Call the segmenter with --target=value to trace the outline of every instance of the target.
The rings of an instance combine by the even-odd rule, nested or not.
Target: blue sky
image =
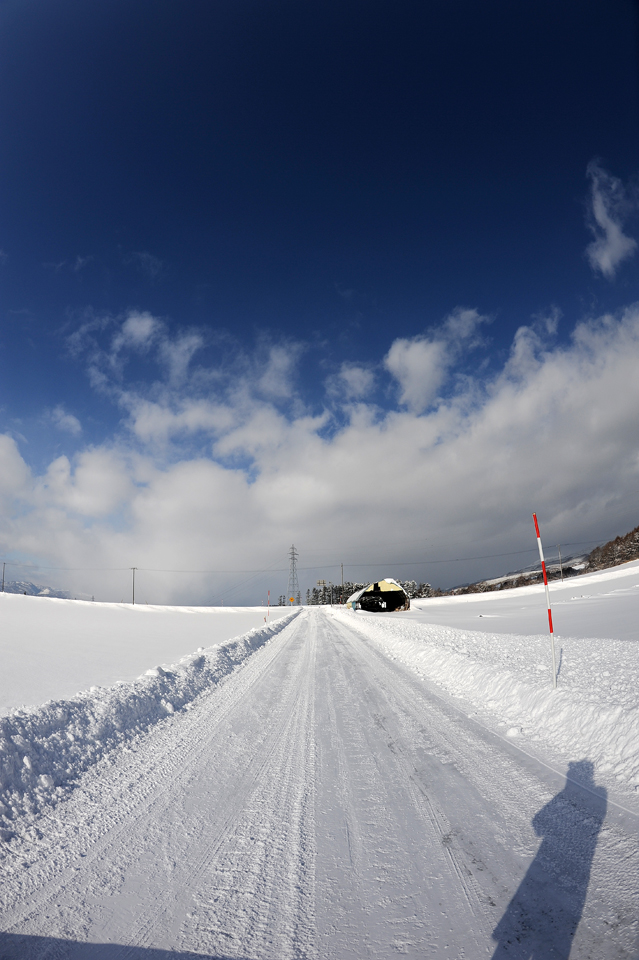
[[[292,540],[300,551],[306,587],[344,561],[351,579],[393,572],[447,586],[528,563],[530,513],[536,509],[552,543],[603,539],[636,525],[638,432],[632,417],[636,370],[639,98],[637,6],[629,0],[542,2],[217,2],[4,0],[0,8],[0,317],[0,408],[4,481],[0,546],[5,558],[74,569],[32,573],[32,577],[120,600],[120,568],[223,570],[280,569]],[[148,599],[259,601],[268,584],[276,596],[287,584],[281,573],[240,586],[242,574],[148,577]],[[453,564],[425,562],[478,556],[489,559]]]

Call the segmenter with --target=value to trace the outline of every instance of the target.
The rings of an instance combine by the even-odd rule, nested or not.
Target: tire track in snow
[[[383,682],[373,686],[389,702],[388,715],[399,722],[414,770],[412,776],[419,789],[437,784],[437,796],[453,824],[452,839],[460,854],[461,869],[470,871],[482,891],[483,905],[498,921],[540,846],[531,826],[532,817],[564,786],[563,777],[549,778],[544,764],[465,716],[458,707],[446,701],[439,690],[430,691],[428,681],[392,659],[370,639],[340,617],[336,620],[353,640],[352,651],[368,663],[372,674],[383,674]],[[585,911],[573,942],[571,956],[601,960],[605,958],[635,958],[637,947],[637,889],[639,882],[635,818],[618,818],[610,810],[597,843]],[[569,899],[572,885],[568,874],[557,888]],[[574,811],[577,819],[588,815]]]
[[[389,780],[403,780],[406,792],[417,814],[424,819],[426,827],[432,829],[438,838],[438,844],[444,851],[452,873],[477,924],[486,932],[490,932],[490,919],[486,910],[486,898],[467,863],[464,853],[458,846],[453,828],[444,810],[424,784],[415,775],[420,764],[413,745],[420,744],[426,749],[433,751],[448,762],[458,753],[449,744],[435,744],[431,727],[426,737],[424,727],[418,730],[412,723],[407,730],[398,714],[404,712],[404,704],[411,702],[410,692],[398,684],[398,678],[388,671],[384,671],[383,683],[373,681],[373,669],[369,649],[349,635],[347,630],[342,631],[336,627],[345,646],[343,667],[351,672],[351,685],[359,675],[367,678],[365,692],[373,721],[386,737],[388,750],[397,769],[394,776],[388,776]]]
[[[416,957],[482,958],[493,951],[490,933],[537,849],[529,821],[553,791],[501,745],[430,693],[426,683],[392,661],[349,625],[322,610],[305,612],[213,690],[136,742],[131,752],[112,757],[84,778],[74,797],[55,809],[63,823],[33,821],[46,836],[14,845],[14,853],[32,861],[30,870],[4,872],[5,928],[66,941],[111,943],[104,957],[134,958],[144,946],[235,957],[284,958],[387,958],[396,952]],[[593,871],[588,934],[595,914],[600,925],[589,945],[575,937],[573,955],[583,958],[625,957],[634,891],[626,874],[637,849],[608,821],[600,834],[604,868],[614,864],[618,874]],[[611,890],[611,878],[619,881],[618,910],[612,918],[596,905]],[[611,922],[618,942],[610,945]]]
[[[313,756],[311,742],[313,726],[312,699],[309,694],[313,673],[314,652],[301,637],[291,637],[287,648],[300,643],[303,655],[285,679],[278,698],[276,715],[270,715],[268,741],[252,756],[243,779],[235,784],[225,802],[218,797],[218,808],[227,811],[198,858],[189,860],[188,876],[179,878],[179,897],[170,902],[167,897],[146,918],[144,924],[126,941],[140,947],[157,940],[160,927],[167,942],[224,956],[267,955],[275,957],[313,956],[313,907],[314,835],[312,819]],[[180,907],[185,891],[190,891],[196,905],[188,917]]]
[[[193,710],[164,722],[163,728],[143,738],[130,758],[116,758],[109,772],[115,780],[107,779],[105,765],[84,780],[84,790],[58,809],[88,830],[83,842],[71,825],[58,836],[53,854],[54,869],[37,870],[28,884],[18,884],[13,897],[22,901],[22,909],[5,913],[5,930],[42,931],[42,917],[53,919],[57,911],[60,925],[82,939],[91,925],[81,918],[87,912],[89,896],[81,892],[78,903],[70,903],[68,891],[78,886],[76,859],[82,863],[81,877],[89,877],[89,892],[92,896],[93,927],[97,918],[109,926],[109,908],[99,903],[100,890],[105,900],[115,898],[137,849],[143,851],[156,840],[151,824],[167,824],[166,811],[174,804],[176,795],[187,796],[205,768],[212,737],[251,698],[269,670],[288,672],[286,652],[300,630],[296,620],[272,641],[254,655],[221,686],[200,698]],[[280,716],[256,733],[250,748],[255,756],[243,757],[245,764],[229,764],[236,778],[227,790],[221,782],[220,807],[229,813],[220,830],[230,832],[236,812],[235,794],[246,795],[267,775],[288,701],[274,704]],[[147,939],[154,919],[132,924],[140,933],[139,943]],[[199,874],[215,852],[217,840],[212,839],[201,859]],[[34,844],[31,853],[43,855],[43,844]],[[150,908],[152,918],[162,911]],[[99,793],[101,804],[92,805]],[[60,870],[59,857],[66,861]],[[100,818],[98,812],[111,811]],[[45,931],[50,933],[53,921]],[[288,687],[295,689],[295,680]]]
[[[359,636],[336,631],[326,616],[323,625],[325,651],[321,659],[324,667],[320,694],[324,707],[324,744],[319,792],[321,810],[318,816],[318,828],[324,835],[324,856],[319,852],[317,885],[331,911],[322,910],[323,918],[319,930],[322,956],[343,958],[366,956],[383,958],[396,951],[409,956],[448,956],[478,958],[485,955],[491,927],[483,910],[481,893],[459,856],[443,811],[411,777],[412,767],[406,763],[400,733],[389,734],[391,712],[379,684],[387,678],[374,675]],[[337,785],[338,797],[330,797],[322,782]]]
[[[34,819],[32,827],[14,841],[0,847],[0,853],[19,858],[21,867],[35,867],[28,879],[31,885],[30,896],[38,882],[46,882],[50,873],[41,862],[42,843],[29,843],[37,833],[50,842],[58,840],[61,849],[72,840],[80,829],[88,830],[85,848],[78,852],[89,863],[102,857],[106,844],[114,842],[127,827],[132,809],[139,816],[149,816],[174,787],[171,773],[184,779],[199,764],[201,753],[208,747],[208,739],[203,733],[198,711],[190,715],[190,709],[206,704],[208,721],[212,726],[223,721],[239,697],[246,696],[254,684],[260,680],[261,672],[283,653],[284,645],[270,641],[208,691],[203,693],[174,718],[167,717],[162,723],[115,750],[82,776],[72,797],[57,806],[55,816],[46,811]],[[186,748],[174,737],[173,726],[176,722],[181,725],[190,725]],[[66,835],[53,836],[42,825],[42,819],[59,824],[67,829]],[[2,889],[3,903],[8,908],[15,890],[6,882]],[[7,880],[7,864],[3,864],[3,870]],[[253,657],[259,660],[248,668]],[[105,803],[105,786],[108,798]]]
[[[226,925],[233,928],[232,943],[245,955],[281,957],[314,957],[314,860],[315,856],[314,807],[314,700],[313,695],[315,648],[313,623],[304,622],[308,637],[303,639],[303,655],[298,661],[289,690],[282,690],[282,719],[274,747],[258,782],[237,816],[232,831],[209,864],[210,872],[206,889],[214,893],[199,897],[200,908],[213,915],[216,933]],[[229,948],[228,939],[221,942],[208,930],[206,936],[196,938],[200,949]]]

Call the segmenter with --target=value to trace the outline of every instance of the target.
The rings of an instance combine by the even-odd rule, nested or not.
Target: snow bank
[[[153,667],[132,683],[119,683],[109,688],[92,687],[89,691],[66,700],[50,701],[39,707],[12,711],[10,715],[0,718],[0,840],[12,836],[11,822],[24,813],[35,813],[43,806],[64,796],[80,774],[110,751],[181,708],[186,708],[200,693],[216,684],[288,624],[298,610],[266,626],[253,629],[239,638],[184,657],[170,668]]]
[[[625,641],[566,638],[557,641],[557,656],[560,663],[558,690],[552,690],[549,635],[528,636],[484,633],[439,626],[341,612],[337,615],[378,645],[389,657],[399,660],[455,697],[461,697],[488,720],[496,720],[505,735],[542,745],[564,761],[587,758],[595,764],[598,776],[624,790],[639,791],[639,708],[637,704],[637,682],[639,678],[639,645]]]
[[[12,709],[71,697],[93,685],[110,688],[119,681],[133,682],[151,663],[174,663],[199,647],[207,648],[244,634],[253,628],[263,626],[267,607],[181,607],[88,602],[4,594],[0,592],[0,716],[9,714]],[[271,608],[269,618],[277,619],[288,612],[286,607]]]

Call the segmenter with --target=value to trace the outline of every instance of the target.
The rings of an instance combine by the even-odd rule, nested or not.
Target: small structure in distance
[[[294,545],[292,545],[289,552],[290,565],[288,587],[287,591],[289,601],[291,605],[296,603],[299,607],[301,603],[301,597],[298,579],[297,568],[297,562],[299,558],[299,554]]]
[[[354,610],[361,609],[368,612],[387,612],[410,609],[410,599],[398,582],[391,578],[387,578],[371,583],[356,592],[349,597],[346,603],[347,608]]]

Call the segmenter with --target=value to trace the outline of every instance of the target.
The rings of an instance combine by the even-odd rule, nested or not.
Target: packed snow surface
[[[102,652],[78,687],[0,718],[0,957],[5,960],[51,957],[79,960],[159,960],[163,957],[268,960],[413,957],[417,958],[637,960],[639,941],[637,649],[635,634],[639,564],[630,564],[552,589],[556,608],[558,687],[552,690],[543,590],[531,587],[481,597],[418,601],[408,613],[370,615],[333,608],[284,610],[280,619],[264,625],[262,610],[241,636],[226,624],[210,643],[216,614],[185,610],[97,609]],[[31,663],[34,691],[47,670],[62,677],[87,634],[89,620],[78,619],[80,638],[69,624],[73,606],[62,607],[59,659]],[[2,610],[18,611],[6,651],[19,658],[24,596]],[[143,662],[116,663],[139,634]],[[33,599],[45,629],[56,600]],[[153,645],[154,632],[167,638],[162,657]],[[109,630],[119,623],[123,637],[111,645]],[[171,659],[173,639],[185,644]]]
[[[523,743],[550,751],[550,755],[565,762],[576,756],[585,756],[596,763],[598,775],[639,807],[639,561],[552,585],[551,592],[558,688],[552,689],[552,658],[544,585],[527,586],[499,593],[413,600],[411,612],[391,614],[342,613],[356,618],[360,630],[387,652],[448,693],[463,698],[468,711]],[[545,632],[528,633],[535,627]]]

